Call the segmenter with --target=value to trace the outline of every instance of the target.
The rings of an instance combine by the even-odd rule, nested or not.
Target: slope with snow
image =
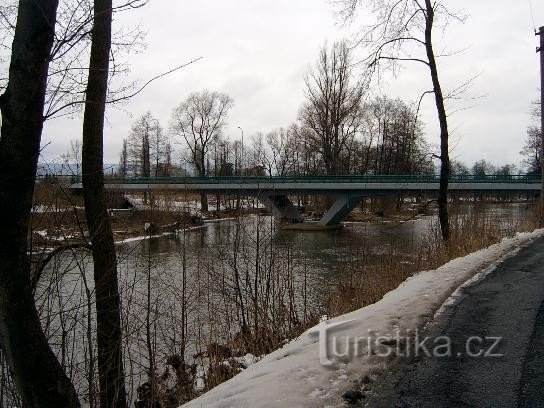
[[[517,252],[521,246],[544,234],[544,230],[538,230],[531,233],[524,233],[462,258],[455,259],[435,270],[422,272],[408,279],[397,288],[385,295],[381,301],[355,311],[321,323],[282,348],[268,355],[233,378],[183,406],[187,408],[204,407],[208,408],[245,407],[292,407],[341,406],[343,392],[359,387],[362,378],[366,376],[371,378],[381,371],[385,370],[392,357],[377,356],[376,342],[381,336],[394,338],[396,333],[412,333],[431,320],[433,316],[455,303],[459,287],[469,285],[482,278],[496,267],[498,263]],[[346,349],[346,344],[351,345],[352,355],[334,359],[327,354],[331,364],[323,366],[320,356],[319,331],[323,332],[323,325],[327,325],[328,331],[336,337],[339,353]],[[332,336],[328,336],[330,352]],[[325,351],[321,347],[321,357]]]

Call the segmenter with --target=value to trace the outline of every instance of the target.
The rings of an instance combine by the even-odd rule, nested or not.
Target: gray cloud
[[[226,134],[236,138],[240,135],[237,126],[242,126],[247,135],[286,125],[295,120],[303,96],[304,74],[324,42],[344,37],[356,28],[339,28],[328,0],[267,1],[263,0],[181,1],[152,0],[145,8],[117,18],[115,25],[133,25],[141,22],[148,32],[146,52],[130,56],[131,78],[147,79],[172,67],[199,56],[204,56],[203,60],[155,83],[120,109],[109,107],[105,146],[105,161],[116,162],[122,138],[127,136],[134,117],[151,110],[167,128],[171,110],[191,92],[207,88],[229,93],[235,101]],[[486,96],[475,100],[457,101],[451,109],[471,107],[452,116],[455,143],[454,156],[470,164],[481,157],[500,163],[520,161],[519,152],[523,146],[530,102],[538,97],[539,73],[538,57],[535,53],[537,38],[532,35],[528,3],[503,0],[457,0],[448,2],[471,15],[464,25],[452,24],[437,41],[438,49],[455,50],[468,48],[460,54],[442,60],[440,66],[446,89],[453,89],[476,73],[480,73],[468,96]],[[397,78],[387,77],[382,86],[388,94],[412,101],[429,86],[426,70],[408,64]],[[46,123],[43,143],[51,142],[44,151],[44,158],[53,159],[68,149],[69,140],[81,134],[81,119],[60,119]],[[426,123],[426,135],[433,144],[437,142],[436,117],[431,97],[423,105],[422,116]],[[533,2],[536,21],[544,25],[544,3]]]

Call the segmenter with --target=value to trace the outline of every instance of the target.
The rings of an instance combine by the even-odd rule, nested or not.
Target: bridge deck
[[[256,194],[263,192],[273,192],[279,194],[355,194],[369,195],[376,194],[386,194],[394,192],[433,192],[439,189],[439,177],[434,175],[417,175],[415,176],[299,176],[277,177],[169,177],[147,178],[115,178],[106,180],[106,188],[111,190],[128,191],[165,190],[227,194],[241,192]],[[495,192],[505,191],[516,192],[530,192],[539,191],[541,187],[540,177],[531,175],[487,176],[464,175],[450,177],[450,191]],[[81,184],[76,182],[70,186],[75,189],[81,188]]]

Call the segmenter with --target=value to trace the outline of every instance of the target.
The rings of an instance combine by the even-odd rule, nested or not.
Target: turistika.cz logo
[[[461,342],[455,341],[449,336],[440,336],[436,337],[422,336],[418,330],[412,332],[408,331],[401,335],[398,330],[394,336],[373,335],[370,329],[366,336],[354,336],[336,335],[333,330],[349,324],[359,319],[353,319],[344,321],[330,323],[323,321],[310,333],[319,336],[319,361],[324,366],[332,366],[338,361],[344,361],[366,356],[389,357],[396,357],[461,358],[465,357],[474,358],[496,358],[504,356],[500,351],[502,337],[486,336],[469,336]]]

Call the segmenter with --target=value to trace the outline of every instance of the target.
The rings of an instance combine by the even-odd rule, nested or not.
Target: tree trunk
[[[439,195],[438,196],[439,218],[443,240],[446,241],[450,238],[450,234],[448,210],[448,188],[450,171],[449,148],[449,138],[448,127],[443,95],[439,79],[438,71],[432,43],[432,32],[434,20],[434,10],[430,0],[425,0],[426,8],[425,46],[428,59],[435,98],[440,128],[440,158],[441,162],[440,175]]]
[[[82,180],[86,217],[91,237],[94,271],[97,320],[97,336],[100,407],[126,407],[126,400],[121,348],[120,300],[118,288],[116,255],[111,225],[107,212],[103,168],[103,136],[105,105],[107,89],[111,40],[112,0],[94,0],[94,20],[88,81],[83,126],[83,152],[82,156],[83,176]]]
[[[0,107],[2,114],[2,123],[0,143],[0,224],[3,232],[0,237],[0,345],[14,378],[25,407],[79,407],[78,397],[74,388],[51,349],[42,330],[31,289],[27,237],[43,122],[43,111],[50,52],[53,42],[58,0],[20,0],[9,72],[9,81],[6,91],[0,98]]]
[[[200,194],[201,202],[201,211],[206,212],[208,211],[208,199],[207,194],[203,193]]]

